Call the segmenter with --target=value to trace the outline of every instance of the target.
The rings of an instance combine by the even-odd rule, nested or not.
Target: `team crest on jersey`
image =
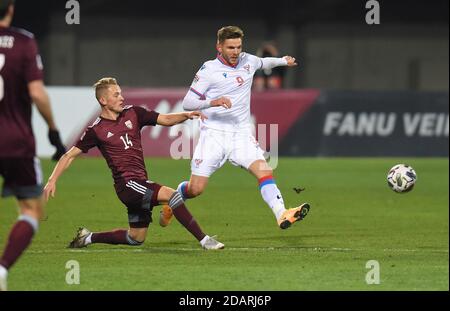
[[[196,159],[194,160],[196,168],[199,168],[199,165],[204,161],[201,159]]]
[[[250,72],[250,65],[248,64],[242,67],[248,72],[249,74]]]
[[[223,73],[223,75],[226,79],[227,77],[227,73]]]
[[[134,128],[133,127],[133,125],[131,121],[129,120],[128,119],[125,123],[126,126],[130,129]]]

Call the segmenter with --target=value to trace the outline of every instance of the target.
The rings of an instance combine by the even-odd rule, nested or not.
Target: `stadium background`
[[[266,228],[275,227],[262,201],[258,198],[252,179],[228,165],[216,176],[203,197],[190,202],[193,211],[207,228],[217,232],[229,242],[230,252],[198,259],[201,265],[191,269],[176,264],[176,255],[198,258],[191,240],[176,226],[163,233],[156,229],[141,253],[123,248],[96,247],[90,252],[76,254],[88,272],[80,289],[168,289],[333,290],[340,289],[373,290],[364,281],[364,262],[375,257],[389,264],[380,289],[403,289],[448,290],[448,101],[449,75],[448,38],[448,1],[380,1],[381,25],[367,25],[365,1],[344,1],[340,0],[255,2],[212,4],[208,1],[127,1],[92,0],[80,1],[80,25],[66,25],[65,1],[17,1],[13,25],[33,31],[38,41],[45,68],[45,75],[58,125],[65,143],[71,145],[99,110],[89,86],[103,75],[117,77],[129,102],[169,111],[181,110],[179,103],[202,62],[215,57],[215,37],[217,29],[224,25],[240,25],[245,33],[244,50],[254,54],[264,41],[275,40],[282,55],[294,55],[301,65],[286,72],[286,90],[254,93],[252,107],[257,123],[278,123],[283,133],[280,143],[281,160],[276,174],[287,201],[296,202],[299,197],[290,190],[294,186],[305,186],[307,190],[300,198],[313,201],[316,210],[300,230],[281,234]],[[88,224],[96,229],[108,229],[112,224],[123,227],[123,212],[112,192],[108,173],[102,160],[94,159],[80,161],[60,183],[58,197],[48,205],[49,221],[43,225],[42,234],[11,277],[11,287],[19,289],[73,289],[56,276],[47,276],[45,268],[36,269],[40,275],[48,278],[45,284],[29,285],[27,274],[36,271],[30,264],[37,257],[44,259],[46,246],[59,256],[49,260],[63,274],[63,261],[75,256],[59,250],[79,224]],[[394,196],[386,186],[385,175],[392,165],[405,161],[413,165],[419,174],[419,186],[407,196]],[[108,283],[108,278],[122,277],[129,256],[150,260],[157,265],[169,260],[174,266],[159,273],[147,269],[154,281],[119,284]],[[149,158],[148,163],[156,179],[174,186],[189,174],[189,162]],[[168,156],[167,148],[174,139],[165,128],[159,134],[145,133],[146,156]],[[44,159],[44,173],[47,177],[54,165],[46,159],[53,149],[47,141],[44,123],[35,111],[33,118],[39,153]],[[299,272],[302,280],[282,282],[273,274],[272,262],[286,261],[286,273]],[[326,118],[329,112],[341,113],[340,125],[325,133]],[[195,284],[188,279],[167,280],[166,274],[178,271],[199,278]],[[115,265],[115,269],[101,272],[94,269],[93,257]],[[202,274],[203,266],[225,276],[218,281]],[[390,114],[394,114],[395,126],[386,134]],[[415,128],[407,128],[406,120],[414,120]],[[212,209],[201,207],[210,202],[216,206]],[[58,225],[50,223],[52,218],[60,220]],[[3,220],[13,219],[12,211]],[[79,203],[86,208],[77,212]],[[297,259],[307,263],[299,267]],[[219,267],[208,266],[211,260]],[[8,228],[2,226],[2,237]],[[249,265],[255,259],[257,267]]]
[[[290,89],[314,89],[318,91],[316,100],[323,105],[308,114],[310,103],[300,112],[280,139],[280,155],[341,155],[448,156],[448,130],[448,2],[436,0],[427,5],[405,1],[392,1],[381,4],[381,25],[369,25],[365,23],[366,1],[283,1],[258,5],[256,1],[244,1],[229,15],[203,0],[193,5],[186,2],[163,2],[133,1],[132,4],[120,1],[80,1],[81,24],[66,24],[65,1],[17,2],[17,12],[14,24],[30,29],[37,37],[44,62],[46,83],[51,86],[78,87],[73,89],[50,89],[57,117],[63,120],[60,127],[65,144],[71,144],[96,113],[98,108],[88,87],[101,76],[115,76],[125,88],[157,88],[159,97],[141,98],[140,103],[157,102],[149,108],[156,108],[161,101],[168,101],[172,112],[182,109],[177,104],[202,62],[215,57],[215,31],[224,24],[242,25],[246,34],[244,50],[253,54],[266,41],[275,41],[282,55],[291,54],[299,58],[300,68],[286,71],[285,86]],[[333,112],[334,107],[343,113],[353,113],[356,122],[365,120],[361,113],[373,114],[373,127],[378,123],[386,125],[389,112],[397,111],[395,128],[387,135],[378,135],[377,130],[369,129],[364,133],[348,133],[344,135],[323,132],[328,112]],[[44,122],[34,113],[39,156],[51,155],[51,148],[46,139]],[[275,95],[272,103],[260,104],[258,99],[265,96],[254,96],[255,123],[263,123],[270,118],[272,107],[278,103]],[[418,112],[416,126],[408,136],[402,128],[406,122],[404,113],[409,113],[411,121]],[[325,150],[317,146],[330,146],[329,141],[343,141],[346,147],[333,146]],[[168,146],[173,138],[163,131],[163,145]],[[295,99],[289,103],[283,103],[282,107],[304,105]],[[169,88],[182,89],[175,98],[170,90],[164,93]],[[316,124],[316,130],[304,131],[309,124]],[[406,146],[395,151],[394,142]],[[146,155],[156,155],[146,146]],[[315,147],[310,141],[320,142]],[[352,107],[345,106],[350,100]],[[298,140],[300,130],[302,142]]]

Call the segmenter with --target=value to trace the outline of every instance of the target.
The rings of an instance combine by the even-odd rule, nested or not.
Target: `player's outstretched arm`
[[[83,152],[80,149],[74,146],[60,158],[47,182],[46,186],[44,188],[44,197],[47,202],[50,196],[54,197],[56,190],[56,183],[58,179],[62,174],[70,165],[77,156]]]
[[[157,121],[157,124],[165,126],[171,126],[176,124],[181,123],[189,119],[199,118],[204,119],[207,117],[200,112],[198,111],[193,111],[191,112],[172,113],[168,114],[159,114]]]
[[[291,56],[286,56],[279,58],[273,57],[269,57],[261,58],[262,64],[261,69],[271,69],[275,67],[282,66],[286,66],[290,67],[299,65],[298,64],[295,58]]]

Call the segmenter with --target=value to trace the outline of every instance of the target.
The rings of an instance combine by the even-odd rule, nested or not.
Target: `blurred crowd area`
[[[187,87],[204,61],[215,58],[216,54],[215,43],[217,30],[224,25],[238,25],[245,31],[244,51],[261,56],[276,56],[291,55],[297,58],[300,66],[296,70],[264,72],[257,72],[254,86],[255,90],[287,88],[316,88],[350,90],[395,90],[448,91],[449,80],[448,17],[448,0],[439,0],[415,2],[400,0],[380,3],[380,25],[370,25],[366,23],[366,0],[342,0],[298,1],[282,0],[272,3],[248,1],[219,9],[216,4],[201,0],[194,4],[182,1],[154,2],[137,0],[132,2],[97,0],[80,1],[80,24],[66,24],[66,1],[32,1],[16,0],[18,10],[13,24],[34,32],[38,40],[45,67],[45,81],[50,85],[89,86],[101,76],[117,76],[123,86],[144,87]]]

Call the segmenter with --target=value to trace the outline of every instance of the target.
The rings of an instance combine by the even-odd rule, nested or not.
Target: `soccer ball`
[[[397,164],[389,170],[387,177],[388,184],[390,188],[394,191],[400,193],[410,192],[413,188],[417,179],[417,174],[411,166],[404,164]]]

